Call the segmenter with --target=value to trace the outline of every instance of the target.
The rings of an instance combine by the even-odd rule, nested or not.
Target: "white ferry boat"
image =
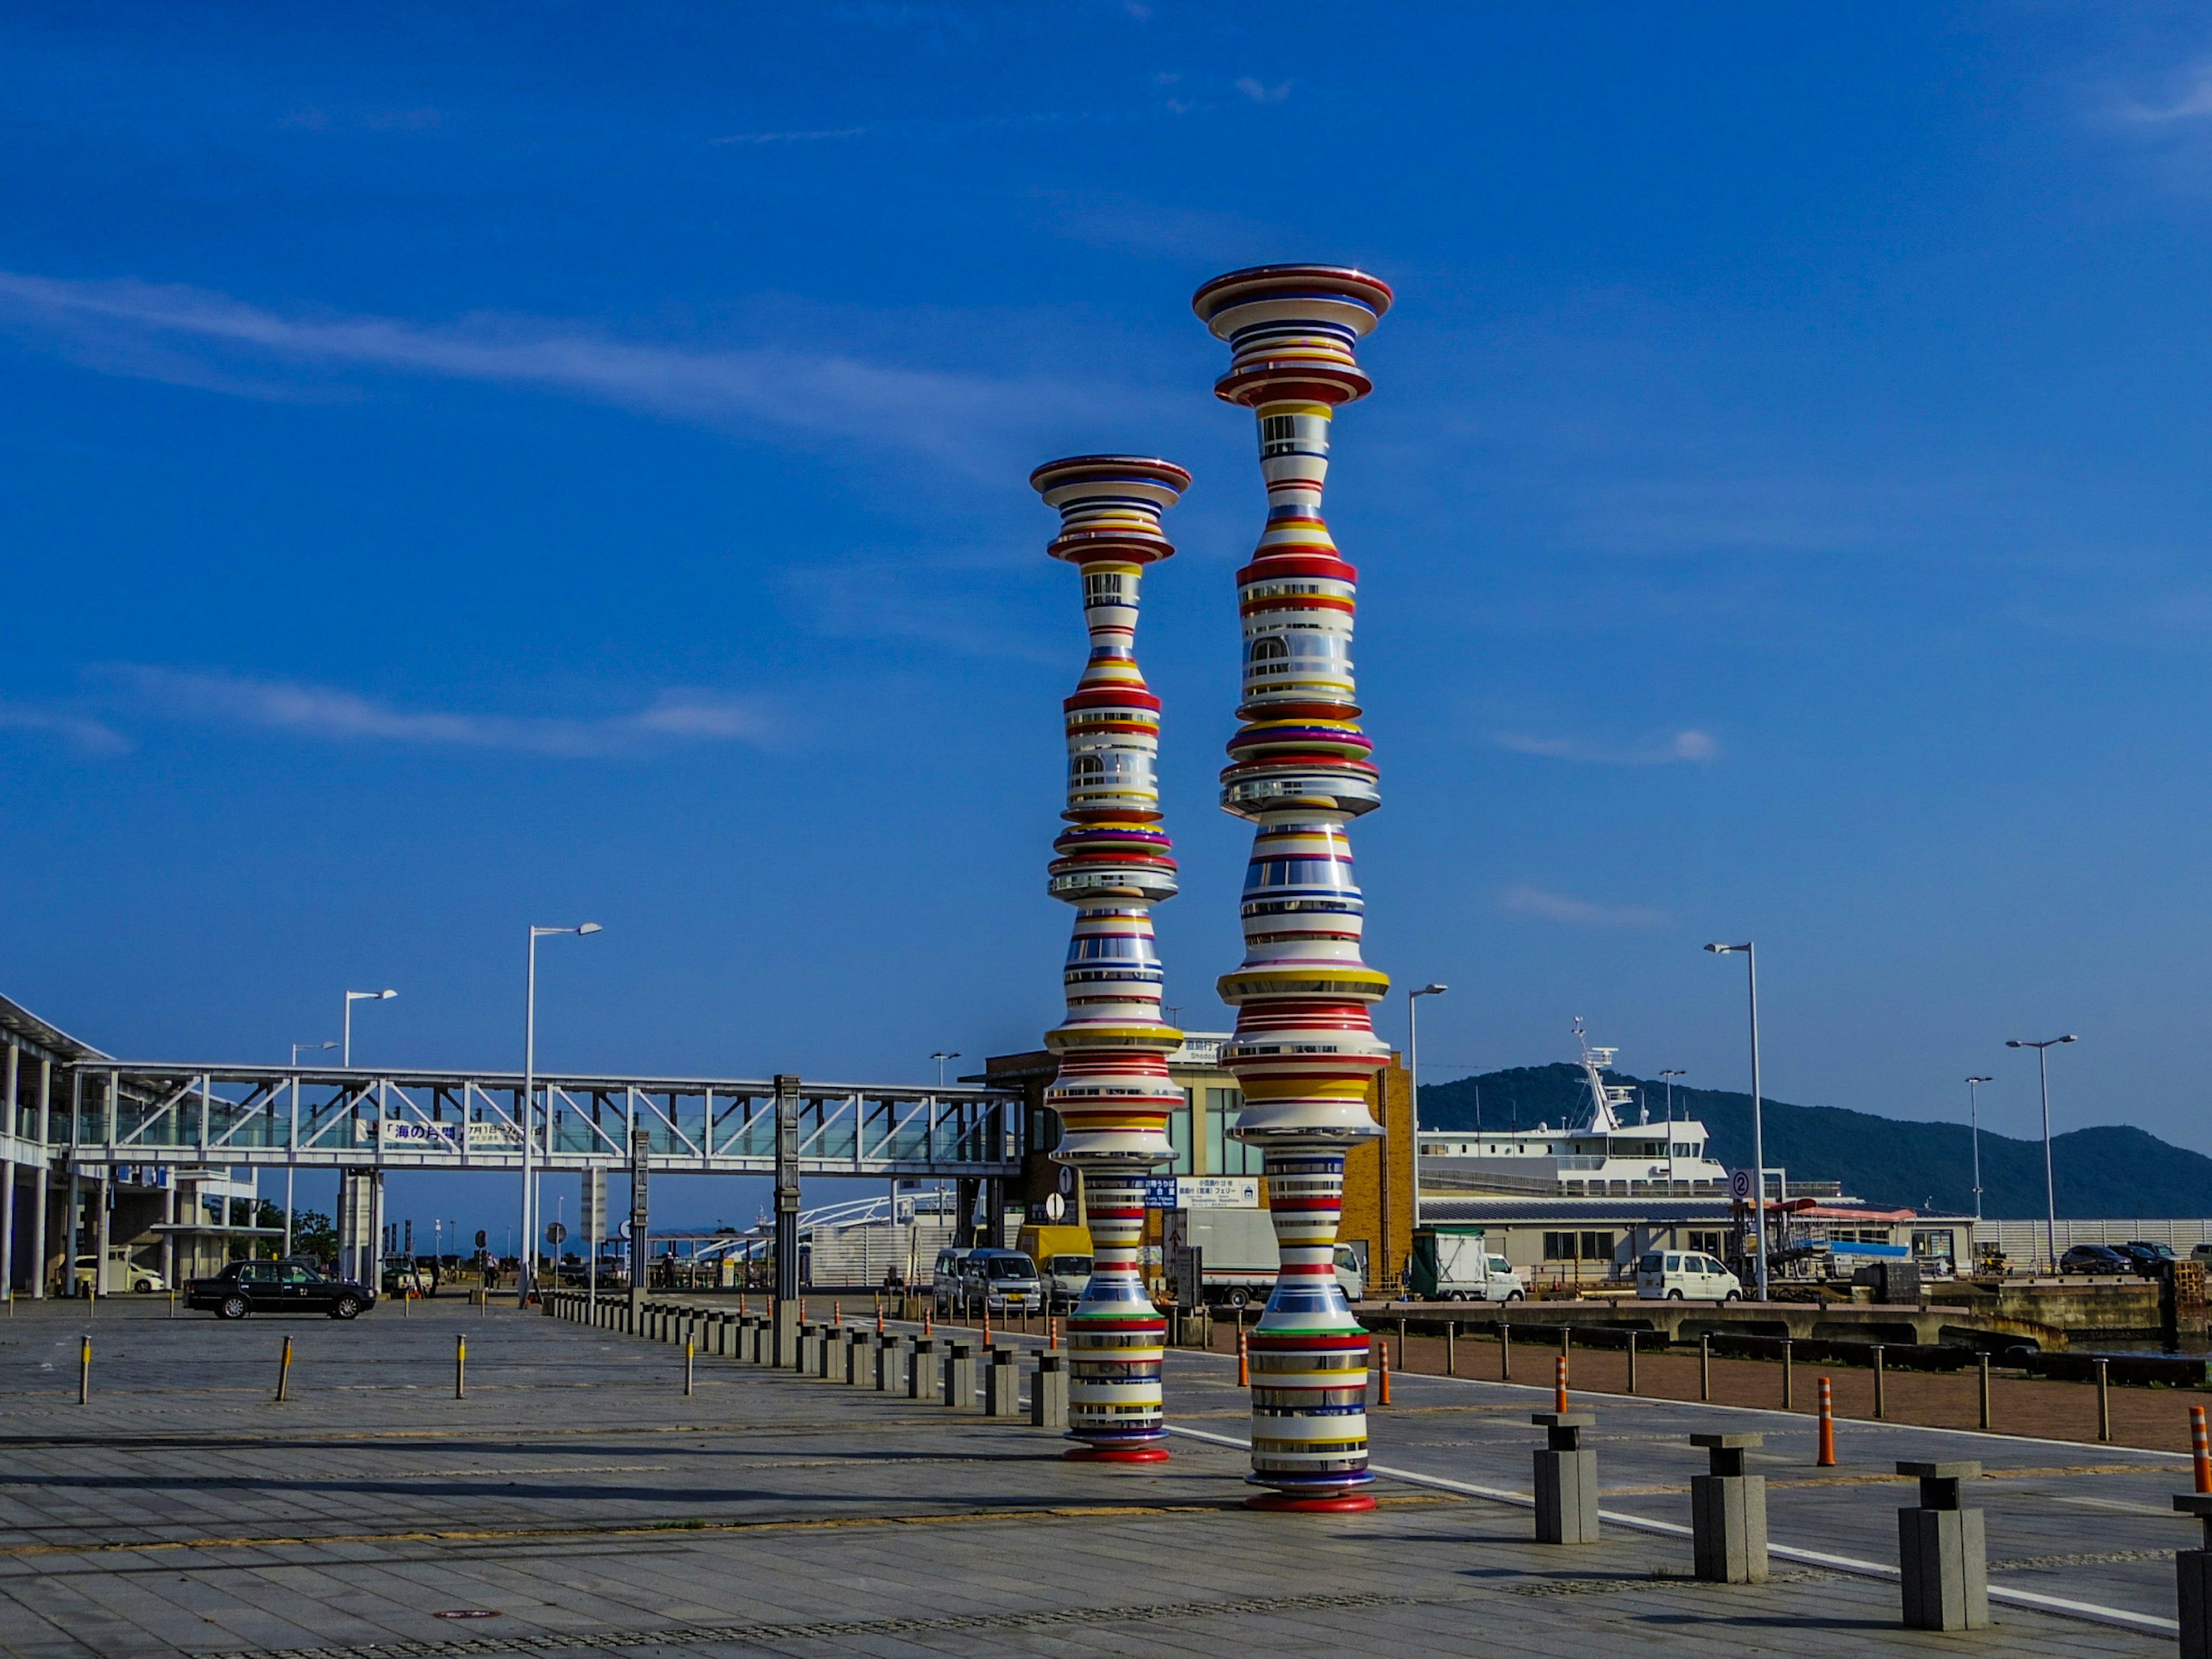
[[[1635,1091],[1607,1084],[1603,1074],[1614,1062],[1617,1048],[1589,1046],[1579,1018],[1574,1025],[1587,1089],[1587,1108],[1571,1123],[1514,1131],[1423,1131],[1420,1134],[1420,1184],[1428,1191],[1455,1190],[1565,1198],[1726,1197],[1730,1172],[1708,1153],[1706,1126],[1694,1118],[1650,1123],[1648,1109],[1626,1121],[1635,1106]]]

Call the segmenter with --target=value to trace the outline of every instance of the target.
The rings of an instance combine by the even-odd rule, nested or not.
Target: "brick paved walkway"
[[[80,1310],[24,1304],[0,1332],[0,1647],[11,1655],[428,1654],[1202,1654],[1273,1646],[1299,1653],[1554,1655],[1637,1647],[1655,1655],[1968,1651],[2136,1655],[2171,1652],[2171,1638],[2008,1607],[1988,1636],[1936,1639],[1899,1629],[1893,1583],[1784,1565],[1776,1584],[1730,1589],[1688,1581],[1686,1540],[1622,1531],[1571,1552],[1531,1544],[1525,1510],[1393,1482],[1372,1516],[1293,1518],[1246,1511],[1241,1451],[1186,1440],[1158,1470],[1068,1466],[1054,1436],[837,1385],[702,1358],[687,1400],[680,1352],[501,1308],[384,1307],[356,1323],[161,1318],[161,1307],[118,1300],[94,1315],[94,1402],[74,1403]],[[1528,1395],[1493,1384],[1407,1379],[1401,1404],[1376,1415],[1377,1461],[1525,1487]],[[2155,1462],[2133,1479],[2069,1472],[2029,1477],[2075,1556],[2189,1541],[2135,1493],[2173,1484]],[[1613,1421],[1601,1422],[1608,1505],[1682,1511],[1680,1424]],[[1777,1539],[1816,1532],[1856,1551],[1899,1500],[1890,1486],[1777,1486]],[[1225,1359],[1193,1353],[1171,1366],[1170,1409],[1192,1428],[1240,1436],[1243,1399]],[[2110,1567],[2036,1569],[2063,1594],[2106,1587]],[[276,1352],[295,1338],[294,1400],[273,1404]],[[470,1395],[452,1398],[453,1341],[470,1336]],[[1992,1503],[1992,1554],[2025,1547]]]

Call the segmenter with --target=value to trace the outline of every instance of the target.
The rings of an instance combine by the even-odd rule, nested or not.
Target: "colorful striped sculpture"
[[[1147,689],[1133,653],[1141,570],[1175,551],[1161,532],[1160,515],[1190,483],[1185,470],[1158,459],[1094,455],[1039,466],[1030,481],[1063,519],[1048,553],[1079,567],[1091,653],[1076,692],[1064,702],[1068,755],[1067,828],[1056,840],[1048,890],[1077,909],[1064,975],[1066,1018],[1046,1039],[1060,1066],[1045,1103],[1064,1120],[1065,1137],[1054,1157],[1079,1169],[1094,1255],[1091,1279],[1068,1322],[1070,1458],[1126,1462],[1165,1460],[1162,1386],[1166,1323],[1145,1291],[1139,1269],[1146,1172],[1173,1158],[1168,1119],[1184,1097],[1169,1079],[1166,1059],[1182,1040],[1161,1018],[1162,977],[1150,909],[1177,891],[1170,840],[1162,830],[1156,775],[1160,702]]]
[[[1340,558],[1320,511],[1334,409],[1370,391],[1353,350],[1391,303],[1389,286],[1353,269],[1284,264],[1231,272],[1202,286],[1193,301],[1197,315],[1234,353],[1215,394],[1255,413],[1269,508],[1254,560],[1237,574],[1244,644],[1243,698],[1223,779],[1223,806],[1256,825],[1242,902],[1246,959],[1218,982],[1222,1000],[1238,1009],[1234,1038],[1222,1056],[1244,1094],[1236,1137],[1261,1148],[1281,1264],[1276,1288],[1250,1338],[1253,1482],[1275,1490],[1251,1501],[1257,1507],[1334,1510],[1370,1508],[1364,1404],[1368,1340],[1334,1277],[1346,1150],[1382,1133],[1364,1102],[1390,1051],[1372,1032],[1369,1006],[1386,995],[1389,978],[1361,960],[1362,898],[1354,877],[1346,821],[1379,805],[1370,741],[1360,731],[1351,650],[1357,571]]]

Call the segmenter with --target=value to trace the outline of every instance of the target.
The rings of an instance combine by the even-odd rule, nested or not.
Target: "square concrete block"
[[[1984,1512],[1978,1510],[1910,1508],[1898,1511],[1903,1619],[1906,1627],[1939,1631],[1989,1628]]]
[[[941,1398],[942,1384],[939,1340],[933,1337],[914,1338],[908,1370],[907,1396],[915,1400],[934,1401]]]
[[[1011,1349],[996,1352],[985,1370],[985,1415],[995,1419],[1014,1419],[1020,1415],[1020,1377],[1018,1359]]]
[[[1709,1474],[1692,1477],[1691,1486],[1695,1577],[1703,1581],[1733,1583],[1765,1583],[1769,1578],[1769,1565],[1765,1481],[1764,1476]]]
[[[1534,1452],[1535,1536],[1538,1542],[1567,1545],[1597,1542],[1600,1535],[1597,1455],[1595,1448],[1560,1450],[1544,1448]]]
[[[1067,1426],[1069,1374],[1065,1354],[1048,1352],[1039,1356],[1037,1368],[1031,1378],[1030,1421],[1034,1427],[1064,1430]]]
[[[2212,1659],[2212,1549],[2179,1551],[2177,1555],[2178,1601],[2180,1659]]]

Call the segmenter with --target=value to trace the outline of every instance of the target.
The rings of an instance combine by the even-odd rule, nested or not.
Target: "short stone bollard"
[[[935,1400],[940,1396],[941,1379],[938,1370],[940,1340],[933,1336],[924,1336],[913,1339],[907,1379],[907,1395],[912,1400]]]
[[[973,1341],[954,1338],[947,1341],[944,1352],[942,1370],[942,1403],[951,1410],[975,1411],[979,1382],[975,1349]]]
[[[885,1336],[877,1348],[874,1385],[878,1391],[902,1396],[908,1392],[912,1338],[893,1333]]]
[[[1038,1354],[1037,1367],[1031,1378],[1030,1420],[1034,1427],[1066,1430],[1068,1421],[1068,1390],[1069,1373],[1065,1352],[1047,1352]]]
[[[1960,1483],[1981,1474],[1979,1462],[1899,1462],[1897,1473],[1919,1480],[1921,1504],[1899,1510],[1899,1558],[1904,1625],[1910,1628],[1944,1631],[1989,1628],[1984,1514],[1960,1507]]]
[[[1691,1480],[1694,1575],[1699,1580],[1729,1583],[1765,1583],[1769,1577],[1765,1478],[1745,1473],[1745,1453],[1763,1444],[1761,1433],[1692,1433],[1690,1443],[1709,1452],[1709,1472]]]
[[[795,1301],[779,1299],[775,1303],[772,1315],[773,1332],[769,1349],[771,1364],[778,1369],[793,1369],[799,1365],[799,1304]]]
[[[803,1375],[811,1376],[819,1375],[821,1367],[821,1353],[826,1338],[823,1328],[813,1322],[806,1322],[799,1327],[799,1343],[797,1369]]]
[[[1581,1431],[1595,1425],[1595,1413],[1584,1412],[1532,1413],[1532,1422],[1547,1431],[1547,1444],[1534,1452],[1535,1536],[1538,1542],[1565,1545],[1597,1542],[1600,1527],[1596,1451],[1580,1443]]]
[[[1020,1379],[1018,1352],[1011,1347],[993,1347],[985,1373],[985,1415],[994,1419],[1015,1419],[1020,1415]]]
[[[772,1356],[772,1337],[769,1322],[763,1316],[749,1314],[741,1317],[741,1358],[756,1365],[769,1363]]]
[[[848,1328],[845,1358],[844,1381],[849,1386],[866,1386],[872,1383],[875,1365],[872,1350],[876,1339],[875,1333],[866,1328]]]
[[[2177,1552],[2177,1580],[2180,1659],[2212,1659],[2212,1495],[2192,1493],[2174,1495],[2172,1501],[2176,1512],[2197,1516],[2203,1524],[2203,1547]]]

